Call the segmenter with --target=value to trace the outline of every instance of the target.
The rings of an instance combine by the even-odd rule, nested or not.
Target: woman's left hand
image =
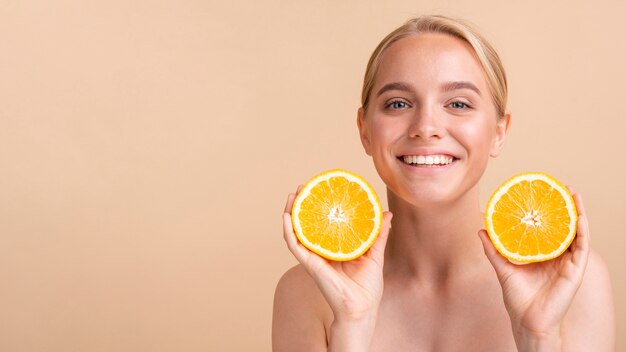
[[[587,218],[581,196],[568,187],[573,195],[578,213],[578,223],[576,237],[568,249],[560,256],[552,260],[524,265],[513,264],[497,252],[484,229],[479,231],[485,252],[496,272],[501,286],[505,305],[511,320],[513,332],[519,351],[560,350],[561,346],[560,326],[582,282],[589,254],[589,234]]]

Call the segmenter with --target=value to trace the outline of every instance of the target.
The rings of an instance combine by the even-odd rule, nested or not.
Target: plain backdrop
[[[544,171],[575,187],[583,196],[589,214],[593,247],[606,259],[613,279],[619,337],[626,335],[625,269],[626,129],[626,1],[502,1],[498,0],[358,1],[223,1],[163,0],[157,1],[1,0],[0,9],[0,351],[270,351],[273,292],[279,277],[296,262],[282,241],[281,215],[287,195],[317,172],[340,166],[365,176],[384,199],[384,187],[360,145],[355,122],[364,70],[371,52],[382,37],[412,16],[428,13],[461,17],[475,24],[499,51],[508,73],[513,124],[503,155],[491,162],[481,182],[482,204],[500,182],[521,171]],[[626,351],[626,340],[618,337],[618,350]]]

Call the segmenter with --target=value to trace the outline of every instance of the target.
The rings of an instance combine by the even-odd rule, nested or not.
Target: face
[[[489,156],[497,156],[504,142],[509,116],[497,117],[495,108],[484,73],[469,44],[446,34],[424,33],[399,40],[389,47],[383,55],[372,91],[367,112],[359,110],[358,123],[361,139],[366,152],[372,157],[376,168],[389,190],[402,199],[417,206],[432,205],[452,202],[475,188],[486,167]]]

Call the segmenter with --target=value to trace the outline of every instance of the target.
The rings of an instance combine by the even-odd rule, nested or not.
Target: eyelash
[[[390,109],[397,110],[409,107],[409,105],[406,101],[397,99],[395,100],[393,100],[386,104],[385,107],[386,109]],[[400,108],[398,107],[394,107],[392,106],[396,104],[404,104],[404,106]]]
[[[468,103],[460,101],[454,101],[447,105],[448,106],[452,108],[452,109],[459,110],[471,109],[472,108]],[[462,107],[452,107],[453,104],[461,104],[464,106]]]

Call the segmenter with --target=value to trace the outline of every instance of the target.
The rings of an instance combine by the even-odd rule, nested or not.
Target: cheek
[[[380,150],[386,150],[397,140],[401,138],[406,129],[401,119],[382,119],[373,121],[371,128],[371,142],[375,149]]]
[[[470,157],[475,158],[483,158],[487,160],[489,156],[489,152],[494,139],[495,125],[488,123],[484,118],[467,124],[458,130],[459,139],[464,145]]]

